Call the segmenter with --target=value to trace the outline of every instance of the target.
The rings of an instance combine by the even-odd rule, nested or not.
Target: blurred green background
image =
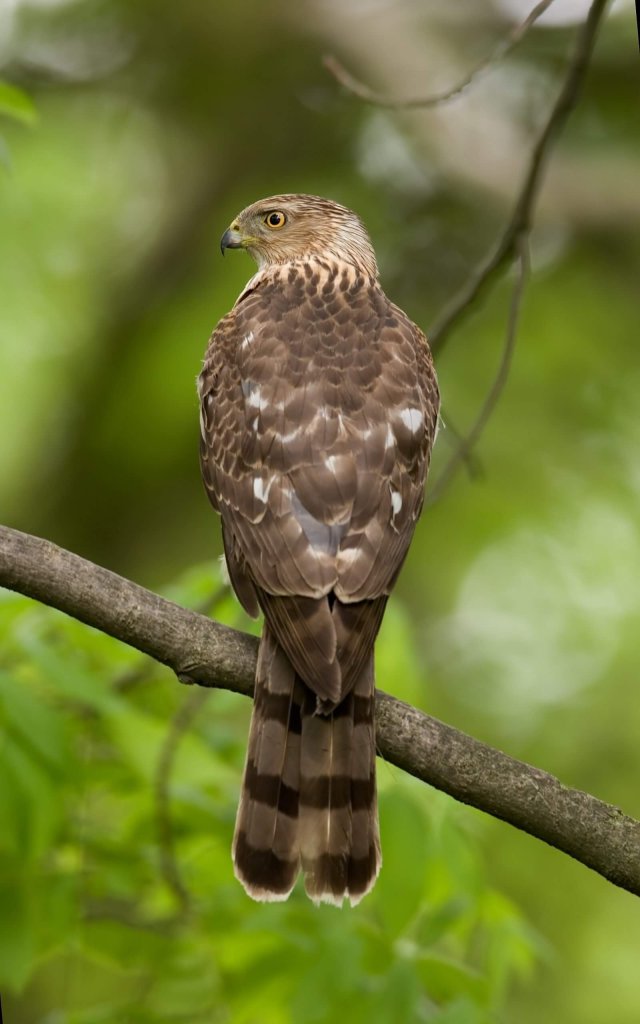
[[[323,193],[357,209],[372,232],[386,289],[426,330],[504,225],[533,140],[557,92],[574,33],[588,6],[580,0],[557,0],[520,47],[450,105],[401,115],[367,106],[344,93],[321,66],[331,51],[371,85],[396,96],[432,93],[456,82],[529,12],[521,0],[316,0],[224,3],[158,0],[0,0],[0,79],[24,90],[36,107],[0,87],[0,522],[43,536],[232,624],[247,626],[219,577],[220,531],[200,486],[195,379],[209,334],[253,270],[244,254],[221,261],[217,240],[239,208],[274,191]],[[242,697],[181,689],[169,673],[112,641],[19,597],[0,594],[0,983],[7,1024],[96,1024],[101,1021],[372,1022],[636,1024],[640,1017],[640,907],[637,900],[542,844],[379,765],[384,869],[375,892],[355,911],[315,908],[297,894],[285,906],[254,906],[233,879],[229,850],[250,708]],[[639,66],[632,4],[617,3],[605,21],[581,102],[553,153],[532,236],[532,271],[509,384],[479,444],[476,475],[461,473],[422,519],[379,640],[378,684],[457,726],[640,816],[640,650],[639,413],[640,175]],[[447,418],[461,430],[471,425],[500,361],[512,280],[509,274],[452,337],[437,363]],[[456,448],[452,429],[440,433],[432,481]]]

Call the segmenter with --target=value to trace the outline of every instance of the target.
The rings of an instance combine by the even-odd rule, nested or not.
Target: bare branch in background
[[[431,349],[435,353],[441,353],[450,335],[460,324],[491,283],[514,258],[518,259],[520,271],[513,297],[503,358],[496,378],[484,402],[478,419],[447,465],[429,496],[431,503],[438,498],[461,464],[467,463],[470,453],[485,426],[506,383],[516,337],[518,314],[525,277],[523,257],[532,227],[533,213],[547,161],[553,145],[578,101],[586,76],[598,31],[609,0],[593,0],[586,19],[577,31],[574,49],[568,62],[563,84],[533,147],[523,180],[504,231],[486,257],[480,262],[428,332]],[[392,100],[378,95],[350,76],[334,58],[325,58],[325,64],[338,80],[355,95],[366,102],[391,109],[423,108],[435,105],[458,94],[471,83],[480,71],[512,49],[550,4],[549,0],[538,4],[491,57],[472,72],[458,87],[427,99]]]
[[[427,503],[431,504],[438,500],[461,465],[469,463],[473,450],[486,426],[507,382],[516,343],[521,306],[529,271],[529,263],[526,238],[523,236],[518,244],[519,251],[516,267],[517,277],[513,288],[502,356],[493,382],[486,396],[477,419],[466,437],[461,437],[459,444],[432,487],[428,489]]]
[[[455,456],[464,465],[469,479],[473,481],[484,477],[485,471],[482,460],[474,450],[467,447],[465,435],[457,426],[446,408],[441,407],[440,414],[440,430],[439,437],[454,449]],[[432,504],[435,499],[432,497],[434,490],[438,488],[439,480],[433,487],[429,486],[427,494],[427,504]]]
[[[405,99],[392,99],[372,90],[348,72],[334,56],[328,55],[323,58],[323,65],[343,87],[363,101],[372,105],[394,110],[411,109],[429,109],[450,101],[466,91],[478,78],[512,51],[544,12],[549,8],[553,0],[542,0],[533,9],[524,21],[518,24],[495,48],[490,54],[477,65],[458,83],[446,90],[429,96]]]
[[[195,718],[209,696],[207,689],[197,689],[188,694],[174,715],[160,751],[155,774],[156,821],[160,858],[161,872],[167,885],[173,893],[179,906],[182,915],[188,914],[191,902],[190,895],[181,875],[175,855],[173,826],[170,811],[170,780],[180,740],[190,728]]]
[[[514,759],[384,693],[377,691],[376,714],[377,746],[382,757],[421,780],[524,831],[566,853],[627,891],[640,896],[640,823],[589,794],[566,787],[547,772]],[[182,681],[252,695],[258,640],[183,608],[123,578],[46,541],[0,525],[0,584],[58,609],[142,651],[173,670]]]
[[[457,327],[472,306],[485,291],[494,278],[513,258],[520,240],[530,234],[534,207],[538,195],[544,169],[553,144],[576,105],[585,80],[600,24],[609,0],[593,0],[587,18],[578,31],[574,48],[561,89],[533,148],[524,178],[507,225],[496,245],[470,276],[428,333],[433,352],[441,352],[453,328]]]

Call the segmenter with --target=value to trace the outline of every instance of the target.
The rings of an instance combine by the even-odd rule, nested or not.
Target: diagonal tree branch
[[[380,755],[413,776],[540,839],[566,853],[627,891],[640,896],[640,823],[589,794],[566,787],[545,771],[518,761],[380,691],[377,695],[377,743]],[[247,695],[252,694],[257,648],[256,639],[194,613],[45,540],[0,525],[0,585],[50,605],[146,653],[172,669],[181,681],[230,690]]]
[[[443,104],[455,98],[464,92],[483,74],[512,51],[535,23],[550,6],[553,0],[540,0],[525,19],[520,23],[502,40],[498,44],[490,54],[479,63],[460,81],[446,90],[424,97],[417,97],[405,99],[395,99],[387,97],[372,90],[353,76],[344,67],[333,55],[326,55],[323,59],[324,66],[344,88],[366,103],[383,108],[396,110],[417,109],[429,109]]]

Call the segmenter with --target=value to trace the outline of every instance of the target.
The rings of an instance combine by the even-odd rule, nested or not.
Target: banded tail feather
[[[233,845],[234,871],[249,895],[260,901],[285,900],[291,892],[301,869],[304,874],[306,892],[314,902],[329,902],[340,906],[346,897],[354,906],[373,886],[381,865],[376,795],[375,762],[373,652],[367,660],[346,697],[330,712],[319,711],[318,696],[301,680],[265,622],[256,675],[256,693],[250,729],[247,757]]]

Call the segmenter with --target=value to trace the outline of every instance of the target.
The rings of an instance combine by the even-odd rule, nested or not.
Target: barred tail
[[[381,866],[376,790],[373,651],[370,653],[352,690],[334,710],[327,714],[315,713],[315,696],[308,694],[302,713],[299,819],[300,852],[307,894],[315,902],[327,902],[341,905],[345,897],[354,905],[373,887]]]
[[[302,682],[265,623],[258,662],[255,699],[244,778],[233,846],[235,872],[250,896],[260,901],[287,899],[302,866],[307,894],[316,902],[342,903],[345,897],[354,905],[373,887],[381,862],[376,799],[375,765],[373,652],[367,659],[352,690],[332,712],[319,714],[317,696]]]
[[[265,623],[258,657],[254,706],[251,721],[245,770],[232,850],[236,876],[253,899],[264,901],[286,900],[294,885],[299,871],[298,815],[301,729],[301,705],[304,698],[304,689],[282,649]]]

